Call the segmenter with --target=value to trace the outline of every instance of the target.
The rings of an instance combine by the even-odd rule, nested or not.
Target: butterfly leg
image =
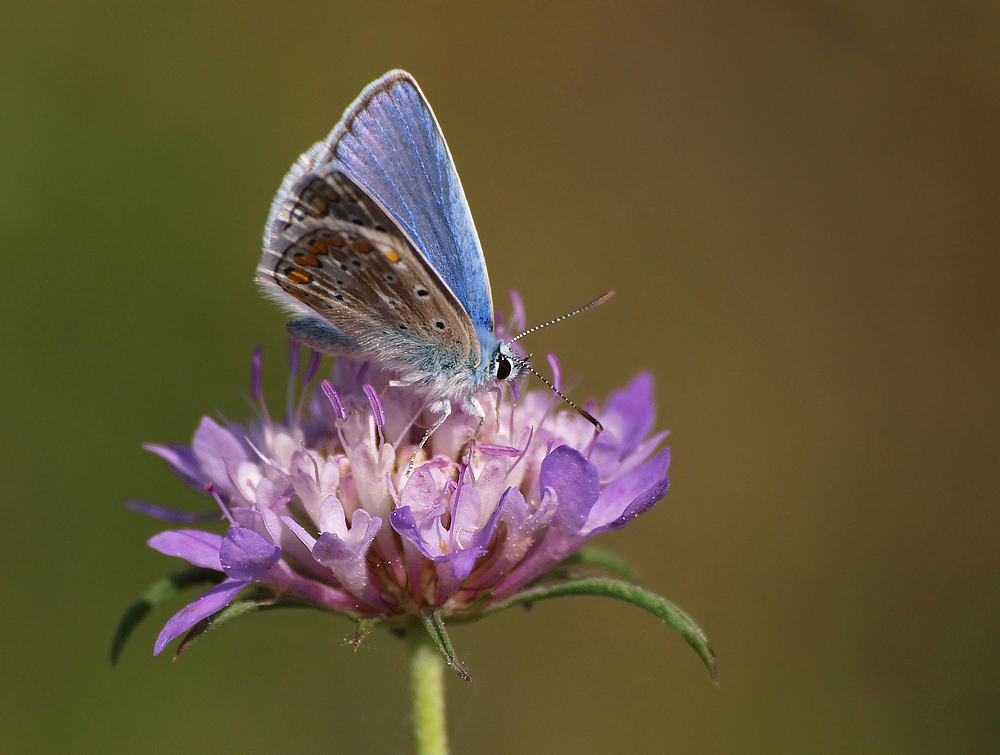
[[[452,412],[452,407],[451,403],[447,398],[443,398],[438,405],[432,408],[441,409],[441,415],[425,433],[410,459],[406,472],[406,476],[409,477],[417,456],[437,429],[439,428]]]
[[[480,419],[469,441],[469,457],[470,463],[475,463],[474,456],[478,439],[485,422],[485,411],[479,401],[474,397],[468,397],[465,408],[467,412]]]
[[[485,411],[479,401],[474,397],[469,397],[467,401],[466,409],[469,413],[479,418],[479,422],[472,437],[473,441],[477,440],[485,421]]]
[[[499,433],[501,424],[500,409],[502,397],[502,386],[497,386],[490,391],[494,398],[495,405],[496,427],[497,432]]]

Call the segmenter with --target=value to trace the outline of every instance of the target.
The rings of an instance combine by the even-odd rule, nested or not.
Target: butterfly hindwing
[[[317,173],[308,172],[288,191],[283,206],[288,223],[280,234],[271,237],[258,269],[258,277],[273,294],[300,313],[318,316],[335,328],[335,337],[327,338],[332,350],[366,353],[402,367],[415,365],[426,370],[454,370],[479,364],[479,343],[466,311],[387,213],[335,164]],[[306,333],[318,330],[319,323],[306,323]]]

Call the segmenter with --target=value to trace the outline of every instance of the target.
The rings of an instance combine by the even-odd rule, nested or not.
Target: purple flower
[[[390,376],[370,364],[339,359],[328,381],[310,388],[317,364],[313,354],[305,375],[307,384],[282,421],[273,420],[262,400],[260,354],[256,353],[252,375],[253,396],[261,402],[260,419],[240,426],[203,418],[189,446],[146,446],[167,461],[182,479],[213,497],[229,525],[225,534],[193,529],[168,530],[149,539],[150,547],[219,573],[221,581],[169,620],[155,643],[160,653],[170,641],[228,605],[242,589],[252,586],[354,618],[401,623],[435,612],[442,618],[472,618],[533,582],[573,554],[591,536],[623,526],[657,502],[667,491],[668,450],[655,451],[666,434],[651,435],[655,418],[652,376],[641,373],[600,407],[590,407],[605,427],[601,434],[583,417],[562,407],[548,390],[526,391],[514,405],[509,396],[481,395],[487,418],[475,443],[469,444],[478,420],[455,412],[417,453],[418,443],[433,419],[419,393],[389,384]],[[299,375],[299,350],[291,350],[292,377]],[[162,518],[161,507],[145,507]],[[187,514],[177,521],[197,521]]]

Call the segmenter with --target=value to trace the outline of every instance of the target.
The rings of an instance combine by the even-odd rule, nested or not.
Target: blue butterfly
[[[272,205],[256,277],[266,293],[298,316],[286,326],[293,337],[316,350],[374,361],[394,371],[399,378],[392,384],[414,386],[434,401],[430,409],[442,413],[425,438],[451,413],[454,404],[482,421],[486,414],[475,396],[516,378],[529,365],[494,333],[494,309],[483,252],[456,168],[435,116],[413,77],[402,70],[390,71],[364,89],[328,137],[306,152],[288,173]]]
[[[292,337],[317,350],[375,361],[397,373],[395,384],[415,386],[435,401],[431,408],[442,413],[435,427],[452,412],[452,401],[480,420],[485,415],[476,395],[517,377],[526,363],[494,333],[493,304],[483,253],[465,194],[437,119],[414,78],[404,71],[391,71],[367,87],[345,113],[331,134],[303,155],[288,173],[271,207],[257,277],[267,294],[299,316],[287,325]]]

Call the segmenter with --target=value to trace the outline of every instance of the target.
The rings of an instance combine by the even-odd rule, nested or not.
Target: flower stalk
[[[445,683],[444,678],[445,662],[427,631],[422,626],[415,626],[407,633],[410,653],[409,665],[412,701],[413,726],[418,755],[447,755],[448,749],[445,714]]]

